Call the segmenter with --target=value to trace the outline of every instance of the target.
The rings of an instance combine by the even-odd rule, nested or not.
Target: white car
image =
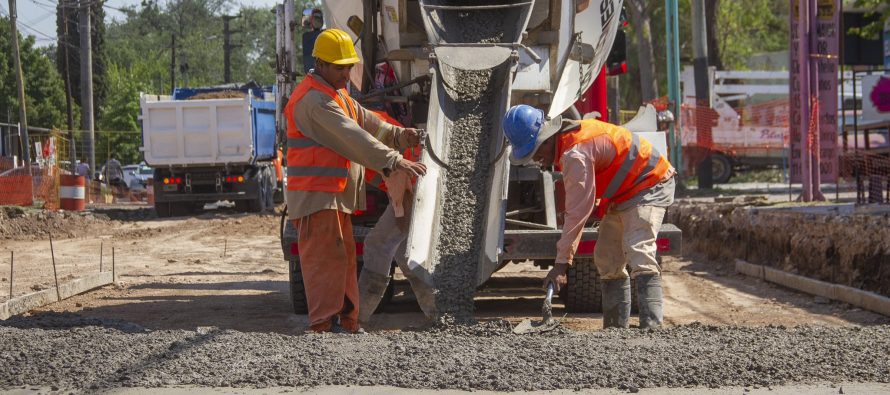
[[[153,178],[153,169],[143,163],[136,165],[138,164],[127,165],[122,167],[125,182],[129,189],[136,190],[145,190],[147,185],[148,180]]]

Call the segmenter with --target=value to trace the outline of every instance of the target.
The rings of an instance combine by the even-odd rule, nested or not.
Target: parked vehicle
[[[148,180],[153,178],[153,174],[154,170],[143,163],[141,164],[135,165],[129,165],[123,166],[125,184],[127,185],[129,189],[134,190],[141,191],[146,189],[148,184]]]
[[[246,86],[242,87],[177,88],[171,96],[141,95],[143,138],[143,150],[146,164],[153,168],[155,208],[159,217],[187,215],[203,208],[205,204],[224,200],[233,201],[237,210],[245,212],[259,212],[272,207],[276,196],[282,188],[273,160],[277,158],[275,122],[275,102],[270,98],[274,93],[273,87]]]

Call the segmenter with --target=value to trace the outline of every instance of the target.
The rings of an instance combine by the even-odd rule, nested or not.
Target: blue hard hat
[[[518,163],[527,162],[539,144],[538,138],[542,127],[545,123],[545,119],[543,111],[528,105],[521,104],[511,107],[506,113],[503,122],[503,129],[506,137],[512,146],[511,161]]]

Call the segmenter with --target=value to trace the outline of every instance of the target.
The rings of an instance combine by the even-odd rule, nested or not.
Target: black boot
[[[661,328],[663,321],[663,293],[660,275],[641,275],[636,277],[636,290],[639,307],[640,329],[653,328]]]
[[[630,303],[631,299],[630,288],[630,278],[616,280],[602,280],[602,288],[603,328],[628,328],[628,323],[630,312]]]

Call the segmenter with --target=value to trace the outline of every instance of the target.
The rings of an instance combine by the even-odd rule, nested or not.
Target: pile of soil
[[[690,203],[680,203],[669,208],[665,222],[677,225],[683,232],[684,246],[692,251],[706,254],[709,259],[733,262],[736,258],[824,281],[853,287],[890,296],[890,216],[861,214],[847,215],[802,213],[772,208],[763,209],[735,204],[706,205]]]
[[[232,90],[225,90],[227,91],[210,92],[204,93],[200,93],[190,97],[186,100],[201,100],[214,99],[243,98],[247,95],[243,92]]]
[[[13,206],[2,206],[0,210],[0,239],[11,240],[47,240],[51,234],[53,238],[70,238],[94,236],[96,231],[113,227],[115,222],[105,215],[92,213],[88,211],[79,212],[59,211],[48,211],[24,208]]]

